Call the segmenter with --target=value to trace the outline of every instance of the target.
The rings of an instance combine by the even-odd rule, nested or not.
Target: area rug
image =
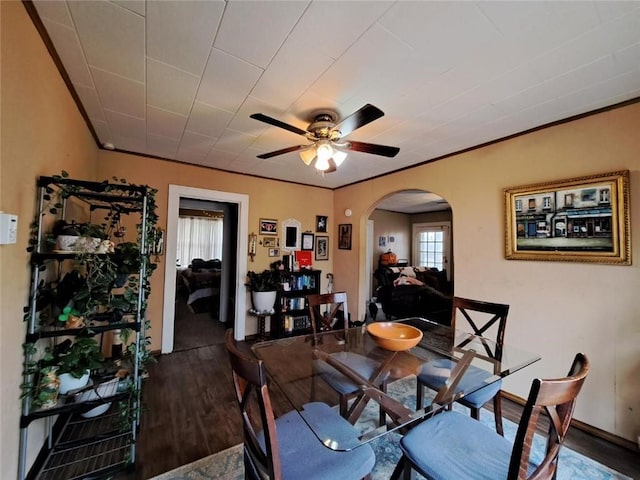
[[[244,479],[242,443],[230,448],[157,476],[151,480],[240,480]],[[628,477],[563,446],[560,456],[557,480],[633,480]],[[372,475],[374,480],[388,480],[401,456],[399,445],[400,435],[394,431],[370,441],[376,456],[376,462]],[[378,410],[376,405],[368,405],[355,427],[363,429],[377,421]],[[395,394],[401,395],[406,401],[415,402],[415,396],[406,382],[399,381],[388,385],[389,390],[396,390]],[[533,463],[538,463],[544,457],[544,439],[537,434],[534,439],[532,457]],[[504,418],[504,437],[513,442],[518,425]],[[480,413],[482,423],[494,429],[494,418],[492,412],[484,410]],[[453,408],[469,414],[465,407],[457,404]],[[423,479],[421,475],[416,475],[416,479]]]

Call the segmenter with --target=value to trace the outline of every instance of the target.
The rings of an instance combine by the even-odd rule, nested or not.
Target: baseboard
[[[571,426],[606,441],[636,453],[640,451],[640,447],[635,443],[631,441],[583,422],[572,418]],[[501,393],[502,397],[514,402],[522,406],[526,405],[526,400],[516,395],[502,391]]]

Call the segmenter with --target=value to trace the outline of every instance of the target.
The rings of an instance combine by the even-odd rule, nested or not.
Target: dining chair
[[[318,332],[330,330],[340,323],[339,317],[343,317],[342,328],[346,340],[349,326],[348,315],[348,305],[346,292],[335,292],[326,294],[315,294],[307,296],[309,307],[311,324],[314,340],[314,344],[318,344]],[[348,404],[349,400],[360,393],[360,387],[350,379],[322,360],[315,360],[314,365],[316,372],[330,387],[338,393],[340,414],[346,419],[349,415],[349,409]],[[372,380],[381,366],[380,362],[352,352],[346,351],[330,354],[335,358],[365,379]],[[381,391],[386,392],[387,380],[390,374],[386,372],[376,383]],[[385,412],[380,406],[379,423],[381,427],[385,422]],[[325,307],[325,312],[320,311]]]
[[[569,428],[577,398],[589,371],[589,361],[583,353],[577,353],[567,377],[555,379],[534,379],[521,417],[513,443],[484,425],[458,412],[448,410],[438,414],[413,428],[400,440],[403,455],[391,478],[397,480],[403,472],[405,479],[410,478],[413,469],[431,480],[458,480],[463,478],[470,480],[551,480],[556,478],[558,466],[558,455]],[[539,419],[547,415],[550,424],[546,437],[545,457],[540,460],[531,458],[532,443]]]
[[[232,329],[227,329],[225,341],[232,369],[233,385],[243,422],[245,479],[260,480],[296,480],[365,479],[370,479],[376,456],[368,443],[347,452],[334,451],[322,444],[298,412],[294,410],[275,418],[269,393],[266,370],[262,361],[240,350],[234,339]],[[308,421],[320,422],[330,430],[336,438],[358,437],[358,431],[329,406],[320,402],[304,404],[304,410]]]
[[[494,364],[495,371],[499,371],[499,364],[501,360],[509,305],[475,300],[458,297],[453,297],[451,328],[457,328],[459,320],[465,320],[471,328],[474,334],[489,339],[489,330],[495,331],[495,344],[484,343],[485,351],[478,354]],[[455,391],[467,391],[470,385],[480,385],[487,381],[487,385],[457,400],[462,404],[470,409],[471,416],[479,421],[480,409],[492,399],[496,430],[499,434],[503,435],[501,400],[501,380],[491,381],[494,373],[474,365],[470,365],[461,378]],[[455,368],[456,362],[449,359],[438,359],[426,363],[422,365],[417,375],[417,391],[416,396],[417,410],[423,407],[424,386],[436,391],[443,387],[449,378],[447,373]]]

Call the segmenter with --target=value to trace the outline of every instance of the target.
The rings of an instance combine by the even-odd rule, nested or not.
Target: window
[[[529,210],[535,210],[536,208],[536,202],[535,198],[530,198],[528,202],[528,206]]]
[[[600,203],[610,203],[610,190],[608,189],[604,189],[600,190],[600,200],[599,198]]]
[[[551,207],[550,202],[551,198],[550,196],[546,196],[544,197],[543,198],[543,208],[546,209],[550,209]]]
[[[446,270],[448,266],[447,262],[449,246],[449,224],[444,224],[431,223],[429,224],[414,224],[414,256],[413,265],[431,268],[436,268],[440,270]]]
[[[177,265],[183,267],[188,266],[194,258],[200,258],[204,260],[218,259],[222,259],[223,219],[219,218],[197,217],[184,217],[180,216],[178,220],[177,245]]]
[[[522,200],[520,199],[516,199],[515,202],[515,209],[517,212],[521,212],[522,210]]]

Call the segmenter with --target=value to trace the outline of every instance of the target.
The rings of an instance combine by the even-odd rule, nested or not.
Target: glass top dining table
[[[255,355],[263,361],[269,375],[273,381],[270,389],[272,396],[282,394],[324,445],[335,450],[347,451],[396,429],[405,428],[439,411],[447,405],[521,369],[539,360],[540,355],[506,344],[499,351],[495,341],[435,323],[422,318],[409,318],[395,321],[415,326],[423,332],[422,340],[414,347],[404,351],[391,351],[381,348],[363,326],[344,330],[336,330],[259,342],[251,347]],[[322,422],[305,410],[305,404],[318,400],[333,405],[338,405],[338,395],[321,377],[328,369],[318,367],[318,362],[326,363],[350,379],[359,388],[349,406],[347,418],[361,433],[358,437],[334,438],[332,431],[326,429]],[[436,362],[441,359],[451,359],[455,368],[442,370],[439,374],[448,377],[444,386],[437,392],[425,395],[422,409],[416,405],[417,374],[426,362]],[[369,378],[363,378],[341,361],[340,352],[352,352],[376,361],[379,366]],[[486,370],[488,374],[479,382],[459,382],[469,365]],[[386,425],[380,427],[378,421],[380,409],[385,412]],[[386,391],[380,390],[380,380],[386,379]]]

